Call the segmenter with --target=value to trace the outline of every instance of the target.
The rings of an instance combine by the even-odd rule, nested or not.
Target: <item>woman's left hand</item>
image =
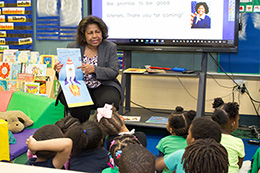
[[[80,69],[81,67],[82,72],[86,74],[94,73],[95,71],[95,69],[93,65],[87,64],[82,63],[82,66],[78,66],[77,69]]]

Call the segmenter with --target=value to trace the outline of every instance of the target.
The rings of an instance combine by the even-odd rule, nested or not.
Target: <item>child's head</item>
[[[222,108],[216,108],[213,114],[212,119],[218,123],[221,127],[223,131],[224,130],[228,132],[231,132],[237,129],[239,124],[239,105],[235,102],[230,102],[228,103],[223,105]]]
[[[81,152],[85,150],[92,150],[102,146],[103,142],[104,135],[102,130],[98,123],[97,123],[93,121],[87,121],[82,124],[81,125],[70,128],[66,133],[65,136],[71,139],[72,139],[73,143],[72,152],[73,155],[79,154]]]
[[[149,151],[144,147],[140,145],[133,144],[129,144],[129,145],[125,147],[122,151],[122,152],[119,163],[119,172],[126,173],[154,173],[155,171],[155,158],[151,152]]]
[[[55,123],[55,125],[56,125],[61,129],[64,134],[68,131],[69,128],[73,128],[72,127],[81,125],[81,124],[78,118],[75,118],[71,116],[66,116],[68,117],[63,118]]]
[[[215,122],[208,118],[204,117],[198,117],[200,118],[195,118],[192,122],[192,123],[189,129],[189,133],[187,139],[187,143],[188,145],[195,140],[200,139],[206,139],[208,138],[213,139],[217,142],[219,143],[221,139],[221,130],[219,125]]]
[[[212,103],[212,107],[215,108],[221,108],[224,104],[224,102],[222,98],[218,97],[216,98],[214,98],[214,102]]]
[[[34,132],[33,137],[36,141],[41,141],[51,139],[59,138],[63,138],[64,136],[60,128],[55,125],[47,125],[43,126]],[[43,160],[48,160],[52,158],[56,155],[56,152],[48,151],[38,151],[36,152],[37,158],[45,159]]]
[[[110,155],[109,156],[109,161],[112,167],[113,166],[118,166],[119,164],[119,159],[121,156],[123,148],[130,144],[137,144],[141,145],[141,144],[137,138],[133,135],[132,135],[124,134],[126,135],[121,135],[115,138],[114,139],[111,143],[110,147],[109,148]]]
[[[111,135],[117,135],[120,131],[124,123],[122,119],[122,115],[121,117],[116,110],[116,108],[112,105],[104,104],[106,105],[102,108],[98,108],[94,115],[94,119],[99,123],[106,134]]]
[[[172,135],[183,136],[185,139],[187,136],[189,127],[192,121],[196,115],[196,112],[192,110],[189,111],[184,113],[179,114],[178,111],[176,111],[169,116],[168,120],[167,129]],[[177,110],[177,108],[175,109]]]
[[[193,142],[185,148],[185,151],[182,158],[183,167],[185,171],[185,172],[194,173],[208,173],[206,172],[213,173],[227,173],[228,171],[228,166],[229,164],[228,159],[228,155],[226,149],[219,143],[212,139],[198,139]]]

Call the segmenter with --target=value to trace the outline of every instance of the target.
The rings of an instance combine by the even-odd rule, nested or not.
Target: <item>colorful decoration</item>
[[[10,71],[10,65],[7,63],[3,62],[0,67],[0,78],[1,78],[5,79],[9,77]]]

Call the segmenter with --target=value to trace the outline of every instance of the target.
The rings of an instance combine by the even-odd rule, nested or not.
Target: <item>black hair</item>
[[[120,153],[122,153],[123,148],[130,144],[137,144],[141,145],[140,141],[133,135],[125,134],[126,135],[121,135],[115,138],[114,139],[111,143],[111,147],[110,145],[109,150],[110,154],[109,157],[112,157],[116,166],[120,165],[119,164],[120,157]],[[111,159],[109,158],[108,158],[109,160]]]
[[[221,129],[219,125],[214,121],[206,117],[198,117],[200,118],[195,118],[192,123],[190,127],[191,136],[196,140],[199,139],[208,139],[206,138],[214,139],[219,143],[221,139]]]
[[[122,151],[122,153],[119,162],[119,172],[126,173],[154,173],[155,171],[155,158],[151,152],[149,151],[144,147],[140,145],[134,144],[128,144]]]
[[[195,7],[197,13],[199,6],[203,5],[205,9],[205,14],[208,14],[209,10],[209,9],[208,5],[204,2],[201,2],[197,3]]]
[[[112,104],[112,116],[113,117],[109,118],[102,117],[98,123],[99,123],[105,133],[109,135],[118,135],[118,134],[120,131],[124,123],[121,119],[120,116],[116,110],[116,109]],[[98,112],[96,111],[94,115],[94,120],[97,121],[97,116]]]
[[[34,132],[33,137],[36,141],[40,141],[52,139],[59,138],[63,138],[64,136],[64,135],[59,127],[55,125],[45,125],[43,126]],[[50,151],[36,151],[36,154],[38,158],[42,158],[46,160],[48,160],[54,157],[57,153],[58,152]]]
[[[224,102],[222,98],[218,97],[216,98],[214,98],[214,102],[212,104],[213,109],[214,108],[218,108],[224,105]]]
[[[72,155],[76,155],[85,150],[93,150],[103,145],[103,142],[104,134],[99,124],[93,121],[87,121],[85,122],[79,126],[76,126],[71,128],[66,132],[65,136],[71,139],[72,139],[73,143],[72,151]]]
[[[80,22],[77,29],[76,40],[80,45],[83,45],[87,43],[86,41],[85,34],[87,26],[91,24],[97,24],[100,29],[102,33],[102,37],[104,41],[108,36],[108,28],[107,26],[101,18],[94,16],[86,16],[88,17],[84,17]]]
[[[222,108],[216,108],[212,116],[212,120],[213,120],[218,123],[221,127],[223,129],[228,129],[230,127],[229,123],[231,122],[229,121],[234,121],[239,115],[239,105],[235,102],[230,102],[223,105]]]
[[[188,130],[190,125],[192,121],[195,117],[196,116],[196,112],[194,110],[190,110],[190,111],[180,114],[172,113],[169,117],[168,119],[169,127],[172,128],[174,133],[178,136],[183,136],[181,137],[186,138],[188,134]]]
[[[220,144],[214,140],[212,139],[198,139],[193,142],[185,148],[185,151],[182,158],[183,167],[185,171],[185,172],[192,173],[227,173],[228,171],[228,164],[229,166],[227,150]]]
[[[75,118],[71,116],[65,116],[67,117],[63,118],[55,123],[55,125],[56,125],[61,129],[64,134],[66,133],[68,129],[72,127],[81,125],[81,124],[78,118]]]

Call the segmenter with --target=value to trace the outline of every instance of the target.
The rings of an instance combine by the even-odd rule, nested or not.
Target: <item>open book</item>
[[[152,116],[145,122],[148,123],[163,124],[168,124],[168,118],[166,117],[156,116]]]
[[[81,58],[80,49],[78,48],[57,48],[58,62],[60,60],[63,65],[59,74],[59,81],[66,99],[69,108],[82,106],[93,105],[93,102],[88,90],[88,89],[85,83],[82,79],[83,79],[83,73],[81,69],[77,69],[77,67],[82,65]]]

